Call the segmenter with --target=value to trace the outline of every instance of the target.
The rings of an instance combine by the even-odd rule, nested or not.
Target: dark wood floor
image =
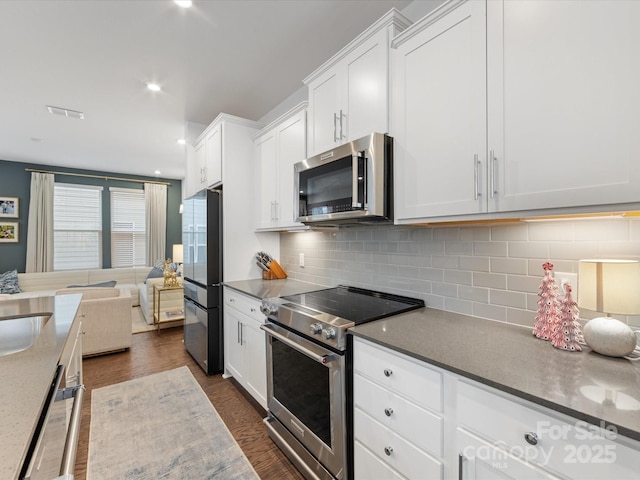
[[[233,381],[223,379],[220,374],[213,376],[206,376],[185,350],[182,341],[182,327],[162,330],[159,336],[154,332],[141,333],[133,335],[133,344],[130,351],[84,359],[83,364],[86,393],[82,413],[79,445],[77,453],[75,475],[76,480],[85,480],[90,427],[91,393],[94,389],[150,374],[172,369],[185,365],[188,366],[262,480],[274,479],[283,480],[289,479],[302,480],[302,476],[269,438],[262,422],[265,412],[256,403],[249,399]]]

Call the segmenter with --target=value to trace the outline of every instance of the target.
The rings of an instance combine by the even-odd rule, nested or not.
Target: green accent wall
[[[154,181],[161,181],[170,183],[167,190],[167,212],[166,257],[172,257],[172,245],[182,243],[182,220],[178,210],[182,200],[181,181],[169,179],[122,174],[111,172],[86,170],[15,162],[0,160],[0,197],[17,197],[19,202],[18,218],[0,218],[0,222],[7,222],[18,223],[18,243],[0,243],[0,273],[16,268],[19,273],[24,273],[26,264],[26,246],[30,191],[31,172],[26,172],[27,168],[69,173],[110,176],[137,180]],[[138,189],[143,189],[143,184],[137,182],[73,176],[56,173],[55,178],[56,182],[73,184],[94,185],[104,187],[103,198],[103,251],[102,268],[111,268],[110,215],[110,205],[107,187],[114,187]]]

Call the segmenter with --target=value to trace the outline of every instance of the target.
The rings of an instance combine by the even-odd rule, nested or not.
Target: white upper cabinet
[[[490,209],[503,211],[622,203],[640,200],[640,136],[636,133],[640,120],[640,56],[637,49],[640,44],[640,1],[597,1],[584,2],[560,1],[512,2],[487,2],[488,48],[488,149],[494,154],[496,192],[490,204]]]
[[[188,149],[186,169],[186,176],[185,197],[188,197],[203,189],[220,185],[222,181],[222,124],[214,122],[199,136],[191,153]]]
[[[318,69],[304,80],[309,92],[308,124],[308,155],[312,156],[325,150],[373,132],[388,133],[389,91],[388,73],[389,65],[389,45],[393,37],[410,25],[410,21],[396,10],[392,9],[385,15]]]
[[[306,101],[285,114],[263,129],[255,139],[257,170],[257,187],[259,194],[257,228],[263,230],[286,230],[305,228],[303,224],[295,221],[294,206],[295,197],[294,186],[294,164],[306,159]]]
[[[395,137],[395,216],[398,224],[432,220],[458,220],[540,214],[582,212],[640,200],[640,169],[635,166],[640,153],[640,137],[631,131],[639,123],[640,95],[640,57],[633,52],[640,41],[640,32],[632,26],[640,19],[640,2],[621,2],[521,1],[466,2],[457,0],[448,2],[394,39],[392,54],[392,112],[391,135]]]
[[[431,18],[406,31],[404,35],[411,34],[393,52],[393,109],[391,135],[395,140],[395,218],[400,219],[412,219],[421,217],[485,212],[487,208],[482,182],[485,177],[483,171],[486,161],[486,83],[485,2],[473,1],[458,6],[443,17]]]

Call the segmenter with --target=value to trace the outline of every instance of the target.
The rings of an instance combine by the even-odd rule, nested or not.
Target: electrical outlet
[[[305,266],[304,259],[304,253],[300,253],[299,256],[299,265],[300,267],[304,267]]]
[[[578,276],[576,273],[560,272],[555,272],[556,283],[560,288],[563,295],[565,294],[565,288],[564,288],[567,283],[571,285],[572,289],[572,296],[575,302],[577,301],[578,295]]]

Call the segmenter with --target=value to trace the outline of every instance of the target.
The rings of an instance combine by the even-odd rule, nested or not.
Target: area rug
[[[147,324],[142,313],[142,309],[139,307],[132,307],[132,332],[133,334],[145,332],[155,330],[156,326]]]
[[[255,480],[259,478],[200,386],[188,368],[184,367],[93,390],[92,394],[90,435],[87,480],[120,479],[152,480],[159,479],[247,479]]]

